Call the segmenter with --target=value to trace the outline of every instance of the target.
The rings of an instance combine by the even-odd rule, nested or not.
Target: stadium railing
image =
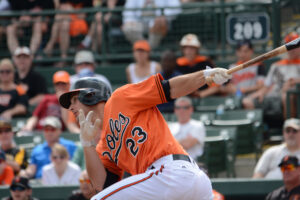
[[[255,51],[260,52],[264,51],[268,48],[273,48],[279,46],[281,39],[280,19],[281,5],[288,5],[278,1],[266,2],[254,2],[250,1],[244,2],[226,2],[223,0],[219,2],[205,2],[182,4],[181,8],[182,12],[171,22],[170,30],[158,48],[153,50],[152,56],[157,58],[161,55],[161,51],[165,49],[176,49],[179,53],[179,41],[184,34],[191,33],[197,34],[202,43],[201,54],[208,55],[214,58],[224,60],[232,58],[234,54],[234,46],[228,45],[226,39],[226,25],[225,21],[227,16],[232,13],[261,12],[267,13],[270,16],[272,35],[267,42],[255,46]],[[104,14],[108,12],[117,13],[124,11],[124,7],[117,7],[113,10],[97,7],[65,12],[54,10],[45,10],[41,12],[0,12],[0,26],[5,27],[10,23],[10,19],[14,17],[18,17],[22,15],[41,15],[44,22],[47,22],[48,30],[43,35],[42,45],[34,62],[38,65],[50,64],[63,60],[59,56],[59,50],[56,48],[52,57],[47,57],[41,52],[50,37],[51,26],[54,22],[54,15],[60,13],[68,14],[85,13],[89,16],[86,19],[89,25],[94,19],[93,15],[97,12]],[[103,27],[102,42],[101,48],[94,52],[97,60],[103,62],[128,59],[132,59],[131,46],[125,38],[120,26],[115,24],[113,20]],[[69,50],[69,56],[64,60],[70,63],[73,61],[73,56],[77,49],[76,48],[83,37],[78,37],[72,38]],[[1,57],[8,57],[10,56],[7,50],[6,40],[4,36],[0,43]],[[21,44],[28,43],[31,37],[30,32],[23,32],[22,37],[19,37]],[[179,8],[154,8],[161,9],[163,13],[165,9],[177,9]]]

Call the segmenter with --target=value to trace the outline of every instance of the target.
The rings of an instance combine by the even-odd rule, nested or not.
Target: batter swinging
[[[157,104],[164,103],[171,99],[189,94],[206,83],[206,78],[211,76],[215,83],[222,84],[231,78],[226,69],[220,68],[215,68],[176,77],[168,81],[164,80],[161,75],[157,74],[138,84],[128,84],[118,89],[111,95],[108,87],[102,82],[94,78],[82,78],[75,83],[74,89],[62,95],[59,100],[63,107],[71,110],[79,120],[81,130],[80,137],[81,143],[84,148],[84,153],[86,161],[86,167],[94,188],[100,192],[91,199],[93,200],[117,200],[121,199],[140,200],[180,200],[192,200],[196,199],[207,200],[212,199],[212,189],[210,180],[198,167],[195,162],[183,149],[172,135],[162,115],[156,107]],[[134,176],[120,180],[125,170]],[[96,137],[101,137],[95,149]]]

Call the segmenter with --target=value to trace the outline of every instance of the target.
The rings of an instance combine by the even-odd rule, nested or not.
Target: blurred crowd
[[[43,10],[55,9],[66,12],[89,7],[105,7],[112,10],[116,7],[123,6],[129,10],[122,12],[108,12],[104,14],[98,12],[94,15],[61,13],[54,15],[54,22],[49,26],[50,21],[49,16],[23,16],[16,18],[9,19],[6,28],[0,27],[0,33],[6,33],[8,50],[12,57],[0,59],[0,185],[10,185],[11,196],[6,199],[14,199],[16,195],[24,195],[33,199],[29,179],[37,179],[44,185],[80,185],[80,190],[73,193],[70,199],[88,199],[95,194],[85,170],[85,165],[82,147],[74,142],[60,136],[65,131],[71,134],[78,134],[80,130],[78,122],[72,113],[59,105],[58,99],[60,95],[69,90],[80,77],[94,77],[103,81],[113,90],[109,79],[101,74],[97,74],[95,70],[97,65],[93,52],[101,50],[103,25],[113,22],[123,31],[126,38],[132,45],[133,60],[126,69],[127,83],[138,83],[157,73],[161,74],[166,80],[176,76],[215,67],[214,61],[207,56],[202,55],[202,42],[195,33],[189,33],[184,35],[179,42],[180,56],[171,50],[164,51],[161,55],[160,60],[151,59],[151,51],[159,46],[160,42],[170,29],[170,23],[181,11],[179,5],[195,1],[177,0],[109,0],[105,1],[97,0],[84,1],[76,0],[43,0],[32,1],[0,0],[0,11],[27,11],[39,13]],[[159,110],[163,113],[175,113],[177,122],[169,126],[171,131],[182,146],[197,160],[203,153],[206,133],[204,124],[200,121],[192,119],[193,110],[192,98],[204,98],[210,96],[236,96],[240,98],[244,109],[262,109],[265,115],[281,119],[283,130],[283,144],[268,150],[263,155],[256,166],[253,177],[258,178],[271,177],[284,178],[286,160],[281,160],[285,156],[293,155],[300,159],[300,139],[295,135],[300,129],[299,119],[288,119],[286,115],[287,111],[287,102],[291,107],[291,116],[296,118],[296,95],[287,97],[287,92],[295,88],[300,82],[300,48],[288,52],[286,57],[274,63],[267,70],[263,63],[256,63],[252,66],[234,73],[232,79],[222,87],[216,84],[203,86],[188,96],[173,100],[165,104],[158,105]],[[59,45],[61,61],[55,65],[61,68],[52,76],[53,83],[51,92],[43,76],[34,70],[33,61],[38,51],[42,51],[47,57],[52,55],[55,45]],[[235,46],[236,60],[227,67],[232,68],[249,60],[254,57],[254,46],[250,40],[242,40]],[[71,38],[80,35],[85,35],[78,46],[73,62],[75,74],[70,74],[64,69]],[[36,146],[29,152],[16,144],[15,137],[31,136],[36,134],[43,135],[44,141]],[[22,37],[24,26],[32,28],[30,44],[22,44],[17,40]],[[27,117],[26,123],[18,132],[14,132],[12,120],[18,117]],[[299,37],[298,33],[292,32],[284,37],[285,44]],[[137,8],[154,8],[156,7],[178,7],[178,9],[165,9],[163,14],[158,10],[149,9],[133,10]],[[42,44],[42,37],[45,32],[52,32],[46,44]],[[292,158],[292,163],[298,170],[299,161]],[[94,18],[89,25],[85,18]],[[34,107],[33,112],[29,111],[30,106]]]

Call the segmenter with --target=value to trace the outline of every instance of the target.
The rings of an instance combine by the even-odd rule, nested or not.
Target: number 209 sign
[[[268,40],[269,32],[269,20],[270,22],[269,17],[266,13],[241,13],[237,14],[231,14],[227,16],[226,21],[226,29],[227,41],[231,44],[235,44],[238,42],[236,41],[245,40],[251,40],[252,43],[262,43],[267,41]]]

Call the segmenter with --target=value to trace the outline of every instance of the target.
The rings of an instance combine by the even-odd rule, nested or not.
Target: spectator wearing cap
[[[26,124],[22,130],[23,131],[31,132],[32,131],[41,131],[43,128],[43,123],[46,117],[50,116],[54,116],[60,119],[63,126],[64,131],[66,127],[71,133],[79,133],[79,127],[76,122],[74,115],[69,111],[61,107],[58,100],[61,94],[64,93],[70,89],[70,77],[68,72],[64,71],[57,71],[53,76],[53,83],[55,91],[55,94],[49,94],[45,95],[43,99],[40,103],[35,109],[31,117],[28,119]]]
[[[286,110],[286,94],[289,89],[295,88],[296,84],[300,83],[300,47],[295,49],[287,52],[287,57],[279,61],[272,64],[265,80],[264,85],[261,89],[256,92],[252,93],[247,101],[249,106],[246,108],[252,109],[256,107],[261,107],[264,111],[264,113],[274,116],[278,116],[282,117]],[[293,32],[288,34],[285,38],[285,44],[299,37],[297,33]],[[292,113],[292,117],[296,114]],[[292,111],[297,109],[291,109]],[[293,105],[293,103],[290,104]]]
[[[135,62],[130,64],[126,69],[126,72],[128,83],[138,83],[150,77],[150,76],[160,72],[161,71],[161,67],[159,63],[150,60],[150,54],[151,48],[149,44],[146,40],[139,40],[134,43],[133,48],[133,55]]]
[[[204,70],[208,67],[214,68],[215,66],[211,60],[207,57],[199,54],[199,51],[201,47],[201,43],[198,38],[195,34],[190,33],[183,36],[180,42],[180,45],[182,53],[182,57],[177,58],[177,64],[176,71],[177,69],[180,73],[185,74],[192,73],[197,71]],[[192,96],[197,97],[206,97],[214,94],[218,92],[218,88],[216,87],[208,87],[207,85],[203,85],[199,90],[192,93]]]
[[[145,0],[126,0],[125,7],[123,14],[123,26],[122,28],[127,40],[134,44],[137,40],[141,40],[145,39],[143,35],[148,34],[148,40],[150,45],[153,49],[157,47],[160,43],[160,42],[167,33],[171,22],[181,11],[180,7],[181,5],[179,0],[171,0],[173,1],[165,0],[151,0],[153,1]],[[159,8],[166,8],[163,11]],[[147,7],[149,9],[143,9]]]
[[[6,161],[6,157],[4,152],[1,149],[0,151],[0,185],[10,185],[14,177],[14,173],[12,168],[8,165],[7,165]]]
[[[26,114],[26,112],[28,104],[28,99],[23,88],[19,86],[14,83],[14,67],[10,59],[2,59],[0,62],[0,117],[9,120],[13,117],[17,115],[21,115]]]
[[[48,116],[50,117],[45,118],[44,122],[43,131],[45,142],[35,147],[32,151],[29,165],[25,170],[21,170],[20,175],[23,176],[30,178],[34,178],[38,179],[41,178],[42,172],[42,167],[50,163],[51,148],[52,148],[55,143],[58,143],[64,146],[67,150],[70,156],[71,159],[76,149],[76,144],[72,141],[60,137],[62,130],[62,125],[60,121],[57,117],[52,116]]]
[[[91,51],[85,50],[81,50],[76,53],[74,60],[75,70],[76,74],[72,75],[70,79],[71,87],[79,78],[86,77],[95,77],[104,82],[111,88],[111,85],[109,81],[104,75],[98,74],[95,73],[96,64],[93,53]]]
[[[92,198],[96,193],[96,192],[93,187],[91,183],[91,181],[86,170],[83,170],[80,175],[79,180],[80,185],[80,189],[73,191],[72,190],[72,195],[67,199],[69,200],[87,200]]]
[[[34,71],[32,65],[33,60],[33,56],[29,48],[24,46],[22,47],[18,47],[14,52],[13,60],[17,69],[15,77],[15,81],[18,85],[22,86],[23,90],[25,90],[27,95],[29,98],[29,104],[31,105],[35,105],[39,103],[43,98],[44,94],[48,93],[47,92],[47,87],[45,79],[38,73]]]
[[[68,152],[64,146],[60,144],[57,143],[53,145],[51,155],[51,163],[46,165],[42,168],[42,184],[45,185],[77,185],[79,184],[78,180],[81,173],[81,171],[80,167],[76,164],[69,160],[69,156]]]
[[[283,135],[284,141],[282,144],[271,147],[264,152],[258,162],[254,170],[253,178],[263,178],[282,179],[282,175],[279,170],[278,165],[283,157],[288,155],[292,155],[300,158],[300,119],[291,118],[286,120],[285,120],[283,128]]]
[[[263,63],[255,63],[250,67],[240,70],[233,74],[233,77],[228,84],[224,85],[220,87],[220,92],[225,95],[234,95],[246,97],[247,95],[256,91],[263,87],[263,83],[265,76],[265,69]],[[233,68],[241,64],[246,62],[252,58],[254,52],[253,47],[251,41],[247,40],[242,40],[237,44],[236,51],[237,62],[230,65],[229,68]],[[243,102],[244,107],[246,108],[248,107],[247,102],[247,97]]]
[[[294,156],[285,156],[281,161],[279,165],[277,166],[280,168],[283,178],[284,186],[281,187],[271,192],[267,195],[266,200],[281,200],[286,199],[293,200],[300,199],[300,163],[298,158]]]
[[[27,154],[24,148],[21,148],[15,145],[13,138],[14,138],[14,132],[13,134],[11,123],[5,120],[0,119],[0,150],[1,150],[5,153],[6,159],[6,163],[13,168],[15,174],[17,174],[21,169],[25,169],[26,168],[28,164],[27,159],[28,159]]]
[[[2,200],[39,200],[36,198],[32,197],[32,189],[29,183],[29,181],[26,177],[22,177],[16,176],[13,180],[10,186],[10,197],[3,198]]]

